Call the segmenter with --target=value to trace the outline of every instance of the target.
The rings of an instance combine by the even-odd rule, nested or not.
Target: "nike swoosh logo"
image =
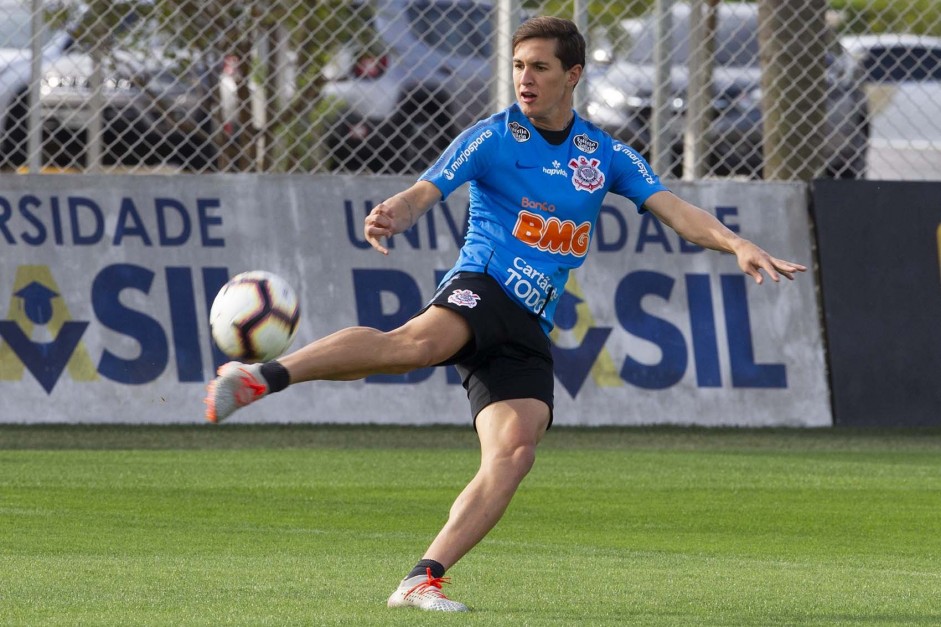
[[[540,166],[536,165],[532,165],[523,163],[519,161],[516,161],[516,167],[522,169],[530,169],[537,168]]]

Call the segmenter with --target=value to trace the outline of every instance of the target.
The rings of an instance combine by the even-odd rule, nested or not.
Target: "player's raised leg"
[[[459,314],[441,306],[432,306],[397,329],[387,332],[365,327],[347,328],[312,343],[278,360],[290,373],[291,383],[315,380],[357,380],[373,374],[401,374],[440,363],[453,356],[471,340],[472,334],[469,325]]]
[[[315,341],[290,354],[271,362],[250,365],[232,361],[219,369],[217,378],[208,385],[206,418],[212,422],[222,421],[236,410],[295,383],[316,380],[357,380],[373,374],[399,374],[440,363],[457,353],[472,337],[470,327],[461,316],[445,308],[433,306],[390,333],[367,327],[350,327]]]

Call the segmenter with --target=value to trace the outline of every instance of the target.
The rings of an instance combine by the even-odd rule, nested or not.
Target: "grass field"
[[[477,467],[477,445],[471,429],[441,428],[229,427],[0,427],[0,624],[9,625],[236,625],[443,625],[941,625],[941,432],[648,429],[552,430],[545,439],[536,466],[497,529],[449,573],[454,581],[445,591],[473,608],[469,615],[443,615],[385,608],[385,599],[442,524],[451,501]]]

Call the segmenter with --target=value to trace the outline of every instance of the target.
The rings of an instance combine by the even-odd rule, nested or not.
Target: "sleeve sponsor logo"
[[[648,184],[652,185],[655,183],[652,175],[644,161],[633,149],[619,142],[615,142],[613,148],[614,152],[624,153],[636,167],[638,172],[641,176]]]
[[[472,141],[459,153],[455,159],[443,172],[444,177],[448,180],[453,180],[456,173],[470,158],[486,140],[493,136],[493,132],[489,129],[486,129]]]

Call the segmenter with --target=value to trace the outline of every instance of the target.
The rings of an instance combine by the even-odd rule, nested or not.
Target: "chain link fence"
[[[763,0],[754,4],[703,0],[570,1],[374,0],[367,2],[328,0],[0,0],[0,171],[157,172],[417,173],[429,164],[461,129],[512,101],[506,34],[526,15],[551,14],[574,18],[587,34],[590,55],[576,105],[584,116],[645,153],[660,174],[694,179],[731,176],[755,179],[830,177],[882,179],[941,179],[941,4],[934,0]]]

